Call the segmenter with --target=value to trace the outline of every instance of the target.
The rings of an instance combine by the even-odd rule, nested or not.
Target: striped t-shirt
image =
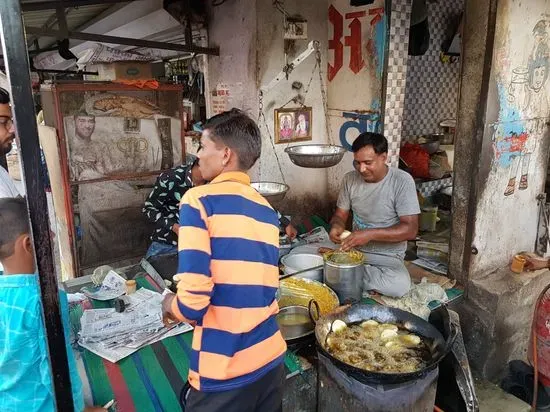
[[[190,359],[189,382],[195,389],[205,392],[223,391],[238,388],[256,381],[283,361],[286,345],[276,323],[277,306],[279,229],[277,214],[263,197],[250,186],[250,179],[245,173],[231,172],[220,175],[209,184],[191,189],[184,195],[180,207],[178,286],[177,298],[173,302],[172,310],[181,320],[196,321]]]

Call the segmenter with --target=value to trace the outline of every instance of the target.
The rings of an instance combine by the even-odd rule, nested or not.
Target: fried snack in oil
[[[350,365],[367,371],[387,373],[409,373],[422,369],[432,359],[428,344],[425,339],[411,333],[407,330],[392,324],[381,324],[371,319],[358,324],[351,324],[328,335],[325,349],[336,358]]]

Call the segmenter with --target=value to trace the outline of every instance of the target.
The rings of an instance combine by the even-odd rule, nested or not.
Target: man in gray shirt
[[[363,276],[363,291],[375,291],[388,296],[401,297],[410,290],[410,276],[404,264],[404,258],[408,240],[415,239],[418,229],[418,217],[420,210],[414,180],[409,174],[399,169],[386,166],[388,146],[386,138],[380,134],[367,132],[359,135],[352,145],[355,171],[345,175],[337,203],[337,209],[331,221],[330,237],[333,242],[340,243],[342,250],[346,251],[355,248],[363,252],[366,259]],[[341,239],[351,210],[353,214],[353,232],[347,237]]]

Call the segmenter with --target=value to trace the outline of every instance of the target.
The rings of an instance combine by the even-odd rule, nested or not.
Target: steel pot
[[[321,318],[316,322],[315,331],[317,350],[330,360],[336,367],[355,379],[364,383],[396,384],[420,379],[436,368],[441,360],[451,351],[451,347],[456,336],[456,329],[450,332],[446,341],[435,326],[411,313],[401,310],[380,305],[354,304],[337,310]],[[386,373],[366,371],[347,364],[333,357],[325,348],[327,338],[332,332],[332,324],[337,319],[349,324],[359,323],[371,319],[375,320],[381,323],[390,323],[399,325],[413,333],[429,340],[432,354],[431,360],[426,367],[417,371],[408,373]],[[448,315],[443,328],[451,330]]]
[[[323,265],[323,258],[317,254],[297,253],[293,253],[285,255],[281,259],[281,264],[284,265],[284,273],[288,275],[296,272],[305,270],[309,268],[315,268]],[[323,267],[311,270],[295,275],[298,277],[323,282]]]
[[[335,291],[341,303],[348,301],[357,302],[361,300],[363,284],[362,268],[363,262],[351,264],[343,264],[335,263],[325,259],[324,266],[324,283]]]
[[[456,128],[456,119],[448,119],[440,122],[439,125],[443,135],[443,138],[439,141],[443,145],[452,145],[454,141],[455,132]]]

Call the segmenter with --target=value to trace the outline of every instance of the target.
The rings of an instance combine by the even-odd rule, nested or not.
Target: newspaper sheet
[[[118,312],[113,308],[95,309],[85,310],[81,318],[81,329],[79,335],[79,344],[83,347],[112,362],[116,362],[144,346],[165,338],[189,331],[193,329],[189,324],[183,323],[167,327],[163,324],[162,313],[162,306],[163,294],[143,288],[139,288],[135,293],[122,297],[126,304],[124,311]],[[112,287],[113,283],[108,284]]]
[[[134,345],[132,346],[123,346],[112,348],[105,347],[101,342],[79,342],[80,346],[109,361],[115,363],[129,356],[143,347],[173,336],[193,330],[192,326],[186,323],[181,323],[169,329],[160,330],[151,340],[142,342],[139,346]]]

